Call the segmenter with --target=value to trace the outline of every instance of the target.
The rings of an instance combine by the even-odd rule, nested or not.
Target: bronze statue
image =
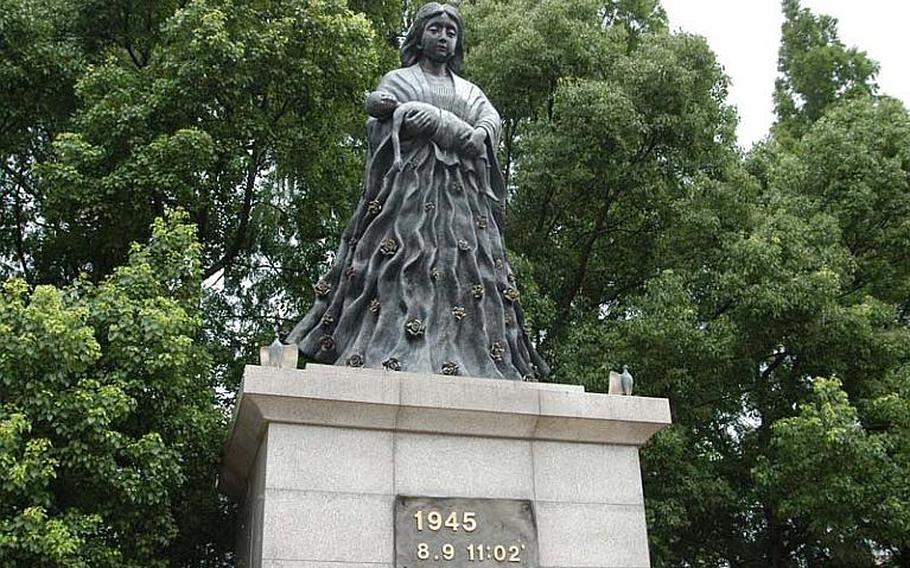
[[[288,337],[305,355],[318,362],[416,372],[495,378],[535,380],[545,377],[549,370],[527,337],[515,281],[506,256],[503,233],[506,190],[495,155],[501,128],[500,116],[478,87],[458,76],[463,57],[463,19],[455,7],[432,2],[421,7],[401,49],[402,66],[386,74],[367,99],[369,151],[363,196],[343,237],[331,271],[315,285],[316,303]]]

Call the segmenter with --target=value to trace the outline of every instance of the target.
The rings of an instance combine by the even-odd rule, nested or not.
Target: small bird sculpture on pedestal
[[[629,371],[627,365],[623,365],[623,371],[620,377],[621,379],[621,386],[622,394],[628,396],[632,395],[634,381],[632,376]]]
[[[298,355],[298,349],[296,345],[286,345],[282,343],[277,334],[274,340],[269,346],[264,346],[260,348],[260,365],[282,368],[289,368],[294,369],[297,367]]]
[[[631,396],[633,390],[634,380],[629,370],[627,365],[623,365],[623,373],[618,373],[614,371],[610,371],[609,380],[608,394],[624,395]]]

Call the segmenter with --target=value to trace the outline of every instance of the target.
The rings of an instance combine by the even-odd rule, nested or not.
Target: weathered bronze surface
[[[316,362],[414,372],[538,381],[550,372],[527,336],[519,295],[506,255],[503,218],[507,193],[496,156],[501,127],[499,114],[479,87],[458,76],[463,55],[463,19],[455,7],[431,2],[420,9],[401,49],[402,67],[388,72],[367,100],[369,152],[362,198],[342,239],[332,268],[314,287],[315,305],[287,338]]]
[[[535,568],[539,567],[537,528],[531,501],[523,500],[456,498],[399,497],[395,501],[395,556],[396,568],[467,568],[494,567]]]

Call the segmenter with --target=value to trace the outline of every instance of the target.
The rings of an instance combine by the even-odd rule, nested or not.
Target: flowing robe
[[[477,86],[452,74],[452,89],[443,92],[431,85],[418,65],[390,71],[381,81],[378,90],[390,93],[401,103],[414,101],[432,104],[438,116],[433,134],[400,140],[402,166],[394,163],[392,118],[368,121],[370,149],[366,170],[363,195],[344,234],[331,271],[315,286],[316,303],[288,337],[305,355],[318,362],[426,373],[455,374],[478,377],[536,380],[550,372],[527,337],[515,281],[506,256],[503,229],[506,189],[495,157],[501,126],[500,116]],[[465,150],[474,127],[486,130],[485,152],[478,157]]]

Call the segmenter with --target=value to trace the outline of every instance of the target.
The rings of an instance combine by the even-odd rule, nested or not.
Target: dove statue
[[[623,365],[623,371],[620,376],[621,384],[622,394],[628,396],[632,395],[633,388],[634,382],[633,378],[628,369],[628,365]]]

